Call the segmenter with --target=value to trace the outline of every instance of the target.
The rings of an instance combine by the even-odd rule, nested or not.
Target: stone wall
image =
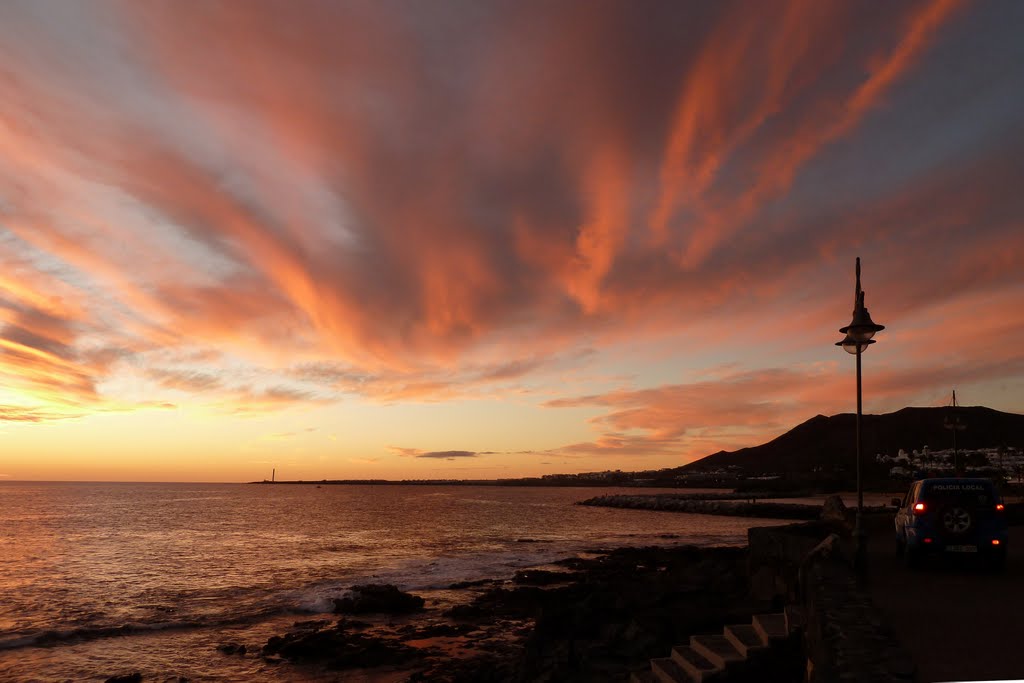
[[[803,594],[801,603],[804,616],[804,645],[807,658],[807,683],[828,683],[848,681],[857,683],[915,681],[915,667],[912,660],[896,639],[884,615],[857,584],[856,577],[847,559],[838,553],[818,554],[806,564],[802,576]]]
[[[846,525],[820,521],[777,527],[749,529],[749,566],[752,596],[757,600],[769,602],[774,609],[784,607],[801,616],[808,683],[896,681],[914,681],[914,664],[895,638],[882,612],[874,606],[865,591],[859,587],[852,563],[853,555],[852,543]]]
[[[748,566],[752,597],[775,609],[780,609],[786,604],[796,604],[799,600],[799,569],[805,558],[832,530],[820,520],[777,527],[761,527],[748,529]]]

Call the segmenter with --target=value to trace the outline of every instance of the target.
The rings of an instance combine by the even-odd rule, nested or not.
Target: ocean
[[[637,490],[466,486],[370,486],[217,484],[0,482],[0,681],[86,681],[141,670],[148,680],[323,680],[322,674],[290,665],[269,664],[257,657],[231,657],[216,650],[224,642],[259,644],[286,631],[293,622],[327,613],[351,584],[388,582],[426,597],[429,607],[443,607],[460,599],[448,586],[454,582],[509,577],[519,568],[538,566],[597,548],[648,545],[745,545],[747,527],[771,525],[773,521],[579,506],[572,503],[594,495]]]

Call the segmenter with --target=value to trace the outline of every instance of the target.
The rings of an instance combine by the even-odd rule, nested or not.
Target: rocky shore
[[[279,667],[310,667],[318,671],[354,671],[388,680],[431,681],[627,681],[631,672],[647,669],[649,658],[658,656],[693,633],[721,628],[721,624],[749,620],[756,607],[749,598],[746,549],[681,546],[606,550],[557,562],[548,569],[521,570],[511,580],[486,580],[451,586],[451,591],[462,595],[462,602],[446,609],[388,586],[359,586],[336,603],[337,618],[299,622],[288,632],[248,651]]]

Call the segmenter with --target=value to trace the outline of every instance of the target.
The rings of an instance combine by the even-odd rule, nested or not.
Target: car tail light
[[[929,537],[925,537],[923,540],[923,541],[925,544],[929,544],[933,542],[933,539]]]
[[[996,511],[1001,512],[1005,510],[1005,505],[1001,503],[997,503],[995,507]]]
[[[998,539],[993,539],[991,542],[993,546],[997,546],[1001,544],[1000,540]]]
[[[921,514],[926,511],[926,507],[924,503],[920,502],[913,506],[913,512],[916,514]]]

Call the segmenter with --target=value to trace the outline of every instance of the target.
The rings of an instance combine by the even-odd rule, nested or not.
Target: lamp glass
[[[873,325],[851,325],[848,331],[848,336],[856,342],[865,342],[871,339],[874,335],[876,331]]]
[[[847,353],[854,354],[860,353],[867,349],[874,341],[870,340],[858,341],[850,334],[848,334],[841,342],[837,342],[836,345],[841,346]]]

